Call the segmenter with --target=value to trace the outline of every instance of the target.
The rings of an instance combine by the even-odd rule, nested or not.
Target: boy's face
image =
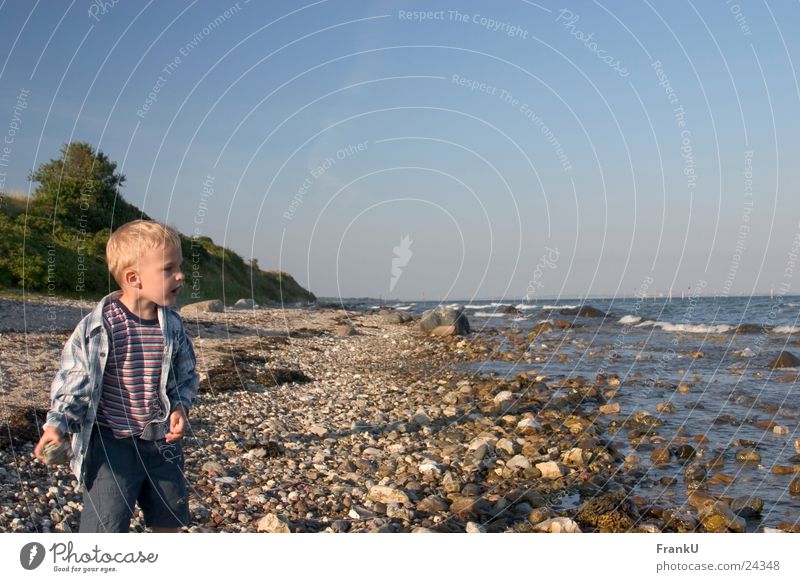
[[[174,245],[170,245],[154,248],[143,254],[140,260],[138,273],[141,284],[139,291],[139,296],[162,306],[174,306],[178,293],[183,286],[184,276],[181,270],[182,256],[181,250]]]

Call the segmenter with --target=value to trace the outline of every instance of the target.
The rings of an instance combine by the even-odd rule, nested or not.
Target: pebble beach
[[[191,428],[184,442],[193,532],[701,532],[798,531],[800,515],[795,509],[800,491],[800,442],[795,440],[796,423],[763,422],[763,430],[775,435],[776,426],[789,431],[781,435],[779,460],[764,467],[761,452],[769,443],[730,438],[723,447],[700,432],[666,430],[660,418],[671,411],[666,405],[619,414],[622,395],[633,388],[620,381],[622,370],[610,365],[598,376],[596,363],[575,364],[571,374],[551,376],[530,350],[538,339],[537,350],[554,356],[559,337],[570,332],[570,324],[553,323],[535,330],[484,326],[466,335],[433,335],[420,331],[417,319],[392,312],[325,306],[237,309],[183,316],[194,345],[202,384],[190,416]],[[94,303],[36,297],[0,299],[0,532],[76,532],[82,500],[67,466],[45,466],[32,458],[40,424],[49,406],[49,387],[62,347],[78,320]],[[760,465],[780,482],[786,503],[780,512],[765,512],[756,479],[749,490],[728,488]],[[490,359],[514,361],[514,374],[476,374],[475,367]],[[132,523],[132,531],[145,531],[140,513]]]

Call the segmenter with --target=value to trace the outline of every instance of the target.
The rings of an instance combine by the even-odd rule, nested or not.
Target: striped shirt
[[[162,331],[157,319],[148,320],[140,318],[128,310],[118,298],[105,305],[103,316],[110,342],[108,356],[103,376],[103,387],[97,414],[97,424],[110,428],[116,437],[140,436],[147,425],[157,419],[164,419],[166,415],[159,396],[159,389],[164,343]]]

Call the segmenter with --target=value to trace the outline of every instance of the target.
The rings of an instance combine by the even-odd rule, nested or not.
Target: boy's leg
[[[184,467],[184,456],[181,442],[166,443],[164,439],[157,441],[138,441],[143,459],[146,459],[146,474],[138,500],[144,514],[146,525],[156,533],[177,532],[180,527],[187,525],[189,520],[187,487],[183,471]]]
[[[93,430],[86,459],[86,488],[83,496],[84,508],[81,514],[79,531],[86,533],[128,533],[130,526],[130,521],[134,513],[134,507],[144,479],[144,472],[141,467],[141,462],[131,439],[115,439],[109,430],[97,427]]]

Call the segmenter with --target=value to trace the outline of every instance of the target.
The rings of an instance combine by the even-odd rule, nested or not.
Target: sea
[[[799,368],[770,368],[769,363],[784,350],[800,357],[800,296],[704,297],[693,296],[680,299],[635,297],[517,301],[378,302],[368,299],[347,302],[350,308],[371,310],[387,307],[416,315],[441,305],[463,306],[474,334],[497,334],[497,330],[526,333],[539,323],[557,319],[568,320],[572,328],[538,335],[515,362],[494,354],[462,368],[480,377],[509,379],[524,371],[534,370],[553,381],[582,377],[591,382],[600,373],[617,375],[621,383],[612,402],[620,403],[619,421],[644,410],[664,421],[657,434],[669,439],[680,435],[708,456],[724,454],[725,466],[709,471],[723,473],[731,483],[715,481],[709,492],[724,497],[758,496],[765,502],[761,520],[748,520],[748,529],[785,522],[800,524],[800,497],[789,495],[789,482],[798,475],[773,475],[772,466],[800,467],[795,441],[799,439],[800,403],[798,396]],[[626,454],[640,455],[645,472],[635,493],[681,504],[685,499],[681,463],[674,460],[666,466],[651,465],[648,450],[633,450],[623,429],[612,435],[614,445]],[[761,463],[737,463],[734,453],[744,446],[754,446],[761,456]],[[574,316],[574,310],[588,306],[607,314],[603,317]],[[674,406],[674,412],[657,413],[656,405],[667,402]],[[662,486],[662,477],[676,477],[679,485]],[[685,384],[686,392],[675,388]],[[696,439],[708,439],[701,446]]]

